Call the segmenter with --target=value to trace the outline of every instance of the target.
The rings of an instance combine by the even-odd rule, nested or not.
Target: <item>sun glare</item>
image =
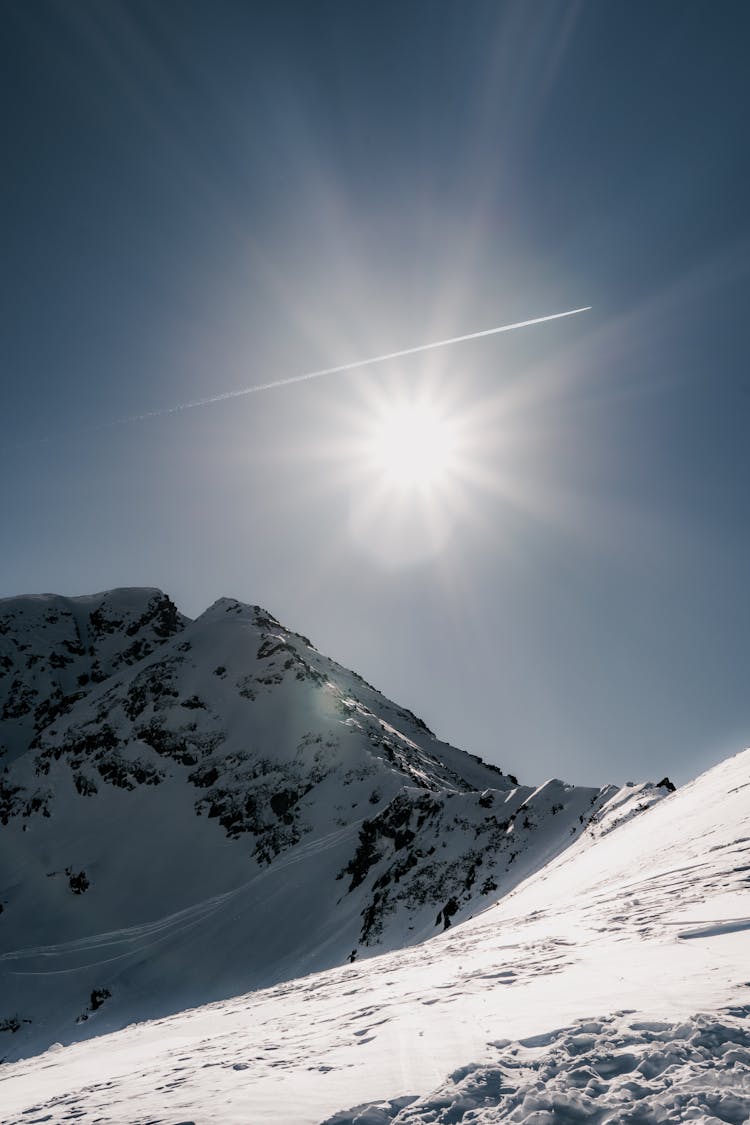
[[[387,483],[405,490],[430,487],[437,484],[450,473],[456,453],[456,433],[451,421],[432,406],[423,403],[413,402],[391,406],[383,410],[374,422],[368,441],[370,462],[373,470]]]
[[[349,501],[349,532],[373,560],[390,569],[414,565],[439,556],[462,521],[473,519],[472,485],[480,431],[473,412],[461,403],[459,380],[441,380],[432,372],[409,384],[395,372],[391,379],[364,382],[357,404],[345,404],[340,427],[344,436],[337,455],[346,459],[346,471],[338,475],[346,484]]]

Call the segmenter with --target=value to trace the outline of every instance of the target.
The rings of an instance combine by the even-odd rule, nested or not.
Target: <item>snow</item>
[[[640,1020],[621,1015],[578,1021],[570,1027],[498,1047],[493,1063],[463,1066],[435,1091],[404,1106],[398,1102],[373,1104],[331,1116],[325,1125],[425,1125],[440,1122],[470,1121],[477,1124],[503,1121],[540,1125],[570,1125],[582,1121],[719,1121],[742,1125],[750,1118],[750,1032],[747,1006],[739,1016],[727,1012],[718,1017],[701,1016],[673,1023]]]
[[[276,985],[7,1065],[0,1072],[2,1122],[33,1121],[194,1122],[366,1125],[513,1121],[533,1125],[568,1125],[575,1121],[683,1121],[741,1123],[750,1119],[750,858],[750,751],[743,752],[606,833],[584,835],[488,910],[421,944]]]

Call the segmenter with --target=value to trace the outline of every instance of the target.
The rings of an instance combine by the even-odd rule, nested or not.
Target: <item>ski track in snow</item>
[[[311,855],[325,851],[335,846],[348,837],[355,838],[362,821],[358,820],[349,825],[297,847],[277,860],[273,867],[260,872],[238,887],[151,922],[57,944],[11,951],[0,955],[0,964],[48,957],[54,960],[83,953],[100,953],[126,947],[122,952],[82,964],[78,962],[71,967],[27,970],[11,969],[12,975],[50,976],[76,972],[83,968],[91,968],[155,950],[158,943],[176,932],[185,933],[229,903],[248,893],[262,881],[275,877],[277,872],[301,862]]]

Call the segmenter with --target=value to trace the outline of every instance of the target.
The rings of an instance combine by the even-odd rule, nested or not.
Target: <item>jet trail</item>
[[[268,382],[187,401],[180,404],[118,419],[94,428],[102,429],[175,413],[290,385],[385,362],[399,358],[543,323],[571,316],[590,310],[592,305],[539,317],[398,350],[368,358],[295,375]]]

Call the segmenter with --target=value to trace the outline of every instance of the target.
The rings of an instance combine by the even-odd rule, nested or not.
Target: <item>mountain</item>
[[[147,1023],[7,1066],[0,1071],[0,1120],[6,1125],[23,1121],[105,1121],[110,1125],[212,1125],[320,1125],[435,1125],[512,1122],[518,1125],[568,1125],[572,1122],[744,1124],[750,1113],[750,750],[727,761],[608,832],[577,834],[575,842],[489,910],[420,944]]]
[[[82,598],[45,595],[0,601],[0,1058],[14,1058],[65,1043],[422,941],[485,909],[579,839],[608,833],[668,794],[670,785],[588,788],[551,780],[534,787],[437,739],[421,720],[330,659],[261,608],[223,598],[192,622],[158,589],[122,589]]]

